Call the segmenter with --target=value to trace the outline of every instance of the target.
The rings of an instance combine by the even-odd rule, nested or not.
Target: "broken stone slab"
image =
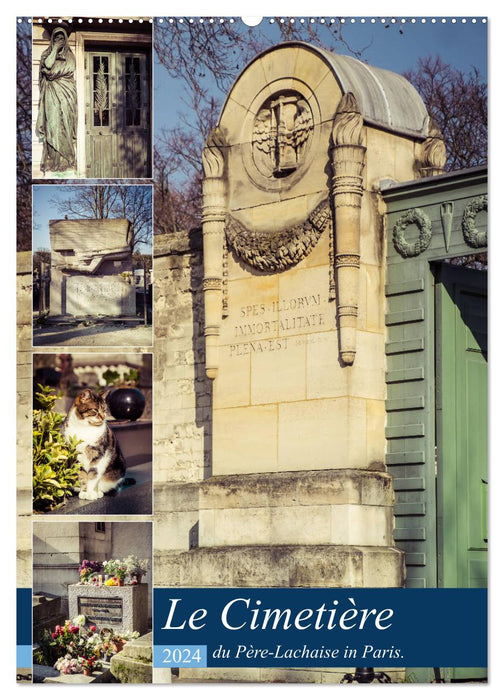
[[[152,662],[153,655],[152,651],[153,637],[152,632],[150,632],[126,643],[121,653],[126,657],[144,661],[147,662]]]
[[[123,650],[111,658],[110,666],[111,674],[122,683],[152,683],[152,632],[129,642],[124,646]]]

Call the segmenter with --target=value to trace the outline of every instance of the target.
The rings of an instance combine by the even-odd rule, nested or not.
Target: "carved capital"
[[[204,173],[206,178],[223,178],[225,161],[224,160],[224,149],[226,145],[224,137],[218,126],[210,134],[206,142],[203,152],[202,157]]]
[[[358,108],[357,101],[353,93],[347,92],[341,99],[334,118],[331,136],[333,146],[346,145],[352,145],[363,146],[363,117]]]
[[[446,161],[446,150],[441,131],[432,117],[429,119],[429,133],[422,145],[422,152],[420,157],[419,168],[421,176],[434,176],[444,173]]]

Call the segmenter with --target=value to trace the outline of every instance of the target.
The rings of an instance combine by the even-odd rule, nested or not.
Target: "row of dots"
[[[486,18],[393,18],[333,18],[329,19],[323,18],[299,18],[271,18],[267,21],[271,24],[278,23],[283,24],[288,23],[313,24],[317,23],[330,25],[336,23],[344,24],[369,23],[373,24],[378,23],[384,24],[389,23],[393,24],[418,23],[422,24],[431,23],[451,24],[460,23],[464,24],[469,23],[475,24],[479,21],[486,23]],[[75,20],[71,18],[65,19],[61,18],[56,20],[51,18],[45,19],[18,18],[18,23],[25,21],[29,23],[42,23],[46,21],[50,23],[75,22],[79,24],[88,23],[111,23],[115,21],[132,23],[136,21],[140,23],[146,22],[153,24],[154,18],[135,20],[131,18],[108,19],[98,18],[79,18]],[[218,23],[223,24],[227,22],[231,24],[237,22],[236,18],[211,18],[156,18],[156,22],[162,24],[166,22],[170,24],[179,23],[187,23],[191,24],[198,23]]]

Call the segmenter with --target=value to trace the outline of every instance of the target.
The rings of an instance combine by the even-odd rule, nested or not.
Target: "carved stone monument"
[[[75,584],[68,587],[69,615],[72,620],[81,613],[85,616],[87,625],[94,624],[100,628],[110,628],[117,632],[134,632],[145,633],[148,629],[148,584],[121,586],[84,586]]]
[[[347,587],[394,587],[403,585],[404,560],[393,539],[393,489],[385,464],[385,377],[384,208],[378,184],[385,179],[404,181],[443,169],[443,147],[418,92],[401,76],[295,41],[264,51],[241,73],[225,102],[217,128],[210,134],[203,153],[203,220],[206,372],[213,381],[212,428],[212,476],[199,485],[199,546],[177,557],[180,585]]]
[[[52,31],[50,45],[41,55],[39,69],[39,107],[36,125],[36,134],[43,144],[42,157],[40,167],[42,173],[72,174],[66,171],[74,171],[76,166],[75,143],[77,135],[77,96],[75,76],[76,60],[69,43],[67,31],[60,25]]]
[[[50,316],[134,316],[136,311],[135,290],[131,245],[131,223],[125,219],[92,219],[70,220],[50,220],[51,261]]]

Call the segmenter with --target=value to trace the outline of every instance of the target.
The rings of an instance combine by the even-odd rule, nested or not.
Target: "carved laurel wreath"
[[[482,211],[487,211],[488,198],[486,194],[470,201],[464,210],[462,221],[462,230],[464,239],[468,245],[474,248],[483,247],[487,245],[487,233],[479,231],[475,224],[475,220],[478,213]]]
[[[393,242],[396,249],[403,257],[413,257],[418,255],[427,249],[432,239],[432,225],[430,219],[424,212],[419,209],[410,209],[395,223],[393,230]],[[408,242],[405,237],[405,230],[410,225],[416,225],[419,231],[418,238],[414,241]]]
[[[318,241],[330,217],[330,210],[326,200],[315,208],[306,221],[291,228],[278,232],[264,232],[250,231],[230,215],[226,222],[225,232],[228,244],[237,256],[249,265],[258,270],[266,272],[275,272],[282,271],[294,265],[310,253]]]

